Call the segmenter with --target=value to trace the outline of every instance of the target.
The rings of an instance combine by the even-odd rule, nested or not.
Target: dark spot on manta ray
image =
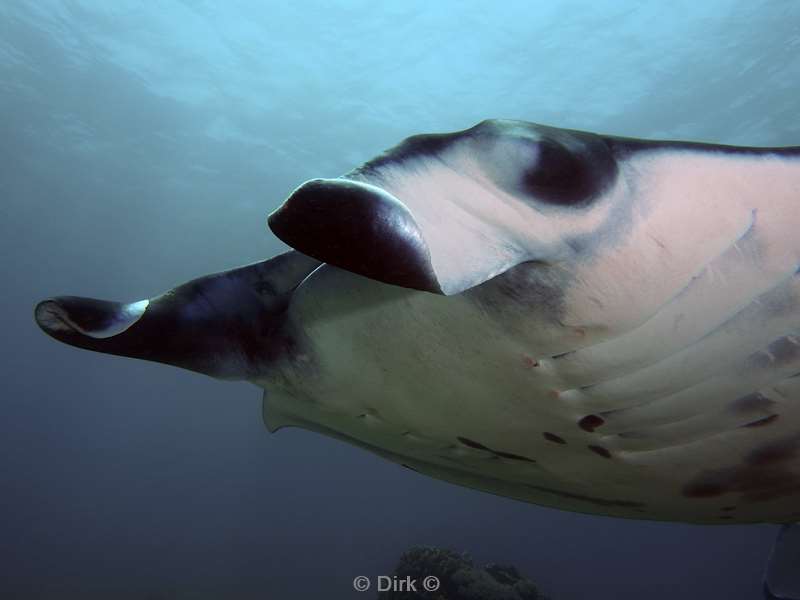
[[[594,414],[584,416],[578,423],[578,426],[582,429],[588,432],[594,432],[596,428],[601,426],[606,422],[603,418],[599,416]]]
[[[467,446],[476,449],[489,451],[490,449],[486,446],[470,439],[463,437],[457,437],[458,441]]]
[[[800,494],[800,476],[791,469],[792,463],[800,450],[800,436],[796,435],[761,446],[748,454],[742,464],[722,469],[705,471],[686,484],[682,491],[684,496],[692,498],[707,498],[729,493],[740,493],[746,502],[760,502],[782,497]]]
[[[719,483],[713,482],[703,482],[701,481],[688,484],[684,487],[682,492],[684,496],[691,498],[704,498],[715,497],[723,494],[726,490],[724,486]]]
[[[789,438],[789,439],[771,443],[752,451],[748,456],[746,460],[748,465],[757,466],[766,466],[772,464],[785,462],[795,458],[800,447],[800,441],[796,438]]]
[[[618,167],[609,148],[600,136],[574,132],[566,132],[539,126],[530,130],[525,138],[526,146],[531,149],[534,159],[524,172],[521,188],[540,204],[568,207],[584,206],[611,186],[616,178]]]
[[[512,453],[500,451],[494,451],[495,454],[500,457],[509,459],[516,460],[531,462],[536,462],[536,461],[527,457],[520,455]]]
[[[732,409],[743,412],[753,412],[769,410],[776,402],[759,392],[755,392],[740,397],[733,401],[730,405]]]
[[[565,499],[581,501],[604,507],[633,508],[645,508],[648,506],[644,502],[624,499],[610,499],[580,494],[534,484],[524,484],[526,488],[554,495]],[[440,470],[443,468],[459,472],[463,472],[465,466],[468,473],[470,471],[469,466],[464,464],[460,461],[444,455],[438,455],[438,457],[450,462],[458,464],[461,468],[457,470],[438,464],[435,466]],[[500,480],[496,481],[500,484],[506,483]]]
[[[557,435],[550,432],[543,432],[543,437],[547,440],[556,443],[561,444],[565,444],[567,443],[565,439]]]
[[[770,343],[765,349],[750,355],[748,362],[755,368],[767,368],[775,366],[780,367],[787,366],[799,360],[800,360],[800,342],[794,336],[783,336]]]
[[[609,450],[604,447],[595,445],[588,445],[587,447],[592,451],[601,456],[610,459],[612,455]]]
[[[527,457],[512,453],[492,449],[482,444],[471,439],[460,436],[456,438],[463,444],[471,448],[491,452],[495,457],[500,457],[514,460],[518,460],[535,463],[536,461]]]
[[[775,414],[768,416],[746,424],[741,427],[752,428],[764,426],[772,423],[778,419],[779,415]]]
[[[800,341],[793,336],[784,336],[770,343],[766,350],[774,357],[774,363],[781,366],[790,363],[794,362],[800,358]]]

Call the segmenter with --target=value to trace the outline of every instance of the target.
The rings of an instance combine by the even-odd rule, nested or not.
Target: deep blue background
[[[359,598],[350,585],[354,575],[388,573],[409,544],[428,543],[469,551],[477,560],[514,563],[556,600],[756,599],[774,526],[707,527],[612,520],[539,508],[430,480],[335,441],[296,429],[269,436],[261,424],[259,390],[246,384],[225,384],[168,367],[82,352],[55,343],[37,330],[30,314],[37,300],[62,293],[128,300],[151,296],[190,278],[274,255],[282,246],[265,230],[265,217],[298,183],[314,176],[336,176],[412,133],[460,129],[488,117],[503,117],[633,136],[682,138],[754,145],[800,144],[800,4],[794,1],[552,2],[304,2],[235,1],[96,2],[4,0],[0,5],[0,278],[2,417],[0,421],[0,595],[4,598],[144,598],[157,592],[173,598]]]

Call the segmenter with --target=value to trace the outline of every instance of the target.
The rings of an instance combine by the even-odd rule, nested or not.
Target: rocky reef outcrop
[[[541,593],[533,582],[521,574],[515,567],[493,564],[482,567],[476,566],[469,555],[435,547],[417,546],[409,549],[401,557],[397,566],[387,582],[391,589],[378,592],[377,600],[550,600]],[[424,583],[427,577],[435,577],[439,587],[435,590],[425,589]],[[414,582],[413,590],[409,586],[407,582]],[[429,587],[434,587],[436,583],[431,583]]]

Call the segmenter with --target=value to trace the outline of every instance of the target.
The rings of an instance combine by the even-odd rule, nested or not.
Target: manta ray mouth
[[[95,339],[106,339],[124,332],[140,319],[149,305],[149,299],[131,303],[120,303],[80,297],[64,296],[43,301],[36,306],[34,313],[35,319],[40,328],[46,333],[57,339],[69,342],[69,338],[76,336],[83,336]]]

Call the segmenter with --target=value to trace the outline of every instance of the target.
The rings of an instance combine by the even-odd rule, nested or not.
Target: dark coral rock
[[[518,570],[512,566],[488,565],[484,568],[476,567],[469,555],[432,547],[412,547],[403,554],[392,576],[394,581],[405,581],[409,578],[416,583],[416,591],[400,590],[379,591],[377,600],[547,600],[532,582],[520,574]],[[430,576],[436,577],[441,585],[436,591],[426,591],[423,586],[423,581]]]

